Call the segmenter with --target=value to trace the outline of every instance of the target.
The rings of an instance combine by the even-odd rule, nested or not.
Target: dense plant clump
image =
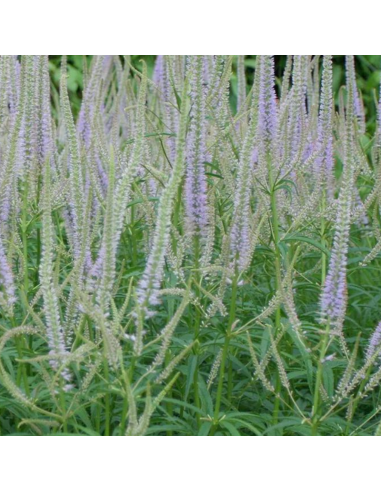
[[[144,61],[137,65],[130,56],[96,55],[84,69],[84,87],[79,114],[74,118],[67,86],[67,58],[62,59],[59,95],[50,77],[48,55],[0,56],[0,431],[2,435],[368,435],[381,434],[381,293],[381,100],[378,107],[377,131],[369,133],[353,55],[345,56],[346,85],[334,94],[333,55],[289,55],[281,80],[272,55],[257,55],[253,83],[249,82],[245,55],[158,55],[150,78]],[[231,97],[232,78],[236,80],[236,98]]]

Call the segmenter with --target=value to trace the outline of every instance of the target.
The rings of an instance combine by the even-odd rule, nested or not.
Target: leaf
[[[188,365],[187,378],[187,382],[185,394],[185,399],[187,400],[189,395],[190,389],[192,385],[194,382],[194,376],[197,366],[198,361],[198,357],[195,355],[191,355],[189,359]]]
[[[205,383],[201,377],[199,379],[199,394],[202,405],[202,407],[207,415],[213,415],[214,409],[213,402],[209,392]]]
[[[76,426],[76,428],[80,430],[84,433],[89,436],[96,437],[100,437],[101,435],[92,429],[90,429],[86,427],[80,426]]]
[[[224,420],[220,423],[220,427],[222,427],[228,430],[231,436],[240,437],[241,435],[237,428],[231,423],[228,422]]]
[[[298,242],[304,242],[309,244],[313,246],[322,252],[328,257],[330,257],[330,251],[326,248],[320,243],[310,238],[302,236],[295,236],[291,235],[284,238],[283,238],[281,242],[291,243]]]
[[[238,428],[244,428],[250,431],[255,435],[259,437],[260,436],[262,436],[262,433],[257,429],[249,423],[243,420],[239,419],[235,419],[229,418],[229,421],[240,425],[239,426]]]
[[[198,436],[203,437],[204,437],[208,436],[212,427],[212,423],[210,422],[204,422],[199,431],[199,432]]]
[[[301,342],[296,332],[290,327],[288,333],[291,337],[293,342],[295,343],[299,350],[304,364],[307,378],[310,391],[313,392],[314,377],[313,362],[312,364],[311,354],[307,351],[305,347]]]

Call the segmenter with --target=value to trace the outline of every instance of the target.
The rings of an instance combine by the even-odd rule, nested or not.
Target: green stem
[[[195,355],[196,360],[193,383],[194,401],[195,405],[199,410],[201,407],[199,392],[199,383],[198,385],[199,373],[198,366],[199,362],[198,357],[197,351]],[[194,330],[195,350],[198,351],[198,343],[200,334],[201,314],[198,308],[195,307],[196,312],[195,319]],[[199,269],[200,263],[200,247],[199,238],[196,234],[195,241],[195,256],[196,278],[197,286],[200,281]],[[197,425],[197,429],[200,429],[201,422],[199,412],[196,416]]]
[[[109,388],[106,388],[105,403],[105,435],[106,437],[110,436],[110,397]],[[109,373],[108,362],[107,357],[103,356],[103,363],[105,378],[108,384],[109,384]]]
[[[360,386],[358,392],[357,396],[352,400],[352,407],[349,418],[348,419],[346,429],[346,433],[347,437],[349,435],[350,427],[353,421],[353,418],[360,402],[362,393],[367,384],[369,380],[369,378],[372,372],[372,367],[370,367],[367,372],[366,376]]]
[[[237,272],[233,280],[232,291],[232,295],[228,325],[227,330],[225,336],[225,340],[221,362],[219,378],[216,401],[214,415],[214,425],[212,429],[211,433],[214,434],[217,428],[219,423],[219,419],[222,397],[223,387],[225,376],[225,370],[227,358],[228,357],[230,338],[231,340],[232,328],[235,320],[236,310],[237,291],[238,283],[238,275]]]
[[[28,199],[28,184],[26,181],[24,189],[23,201],[22,222],[21,226],[22,232],[23,253],[24,261],[24,284],[25,294],[28,298],[29,286],[29,282],[28,251],[27,228]]]
[[[131,214],[130,231],[131,235],[132,255],[133,264],[134,268],[137,265],[138,261],[137,246],[136,235],[134,231],[135,215],[135,209],[134,205],[132,205],[131,210]]]
[[[172,417],[174,412],[173,403],[168,402],[167,404],[166,402],[166,410],[169,416]],[[167,353],[165,357],[165,365],[166,367],[170,364],[171,360],[171,355],[169,351],[167,351]],[[173,394],[172,387],[171,389],[168,393],[168,399],[172,399]],[[173,436],[173,432],[168,430],[167,435],[169,437]]]
[[[120,435],[121,437],[125,436],[127,425],[127,417],[129,406],[129,404],[127,394],[129,382],[128,380],[128,376],[123,367],[122,366],[122,371],[124,382],[126,386],[126,393],[123,402],[122,414],[121,418],[120,431]]]
[[[317,436],[320,422],[320,389],[322,381],[323,374],[324,358],[325,358],[329,342],[330,322],[328,321],[325,333],[323,339],[319,357],[315,389],[313,410],[312,431],[312,436]]]
[[[35,283],[35,287],[37,288],[39,284],[39,274],[41,258],[41,232],[40,228],[37,228],[37,239],[36,248],[37,262],[36,266]],[[38,180],[37,193],[37,204],[39,204],[40,200],[41,184],[41,180],[39,176]]]
[[[322,207],[321,211],[322,215],[321,220],[321,242],[323,250],[326,248],[326,240],[325,236],[326,222],[324,216],[325,211],[326,207],[326,198],[325,193],[324,191]],[[326,278],[327,272],[327,259],[326,255],[323,251],[322,254],[322,287],[324,286]]]
[[[320,400],[320,388],[322,380],[323,366],[323,361],[325,357],[329,340],[329,335],[330,325],[328,322],[323,339],[319,358],[314,399],[312,429],[312,434],[317,437],[320,420],[319,412]],[[321,223],[321,242],[323,249],[326,247],[326,241],[325,234],[326,222],[324,216],[326,205],[326,197],[324,192],[322,201],[321,214],[322,212]],[[323,289],[326,280],[327,270],[327,259],[325,253],[322,253],[322,269],[321,284]]]
[[[28,381],[28,376],[26,367],[24,363],[19,363],[17,373],[17,377],[16,381],[17,387],[21,385],[22,380],[24,384],[24,389],[27,396],[30,396],[30,391]],[[21,361],[23,359],[23,355],[24,343],[23,339],[16,339],[15,343],[18,357]],[[12,326],[13,328],[17,327],[17,323],[14,315],[11,320]]]
[[[61,383],[60,394],[60,398],[61,408],[63,416],[63,429],[65,434],[68,434],[68,429],[66,413],[66,407],[65,394]]]
[[[282,284],[282,258],[279,246],[280,238],[279,217],[278,213],[276,191],[276,184],[274,180],[273,175],[271,160],[268,160],[269,181],[271,193],[272,226],[273,232],[273,237],[275,252],[275,268],[276,272],[275,285],[276,292],[280,291]],[[279,395],[281,388],[281,382],[279,374],[277,374],[276,387],[276,397],[273,415],[273,425],[277,425],[279,417],[280,401]],[[275,319],[275,333],[278,334],[281,328],[281,306],[277,307]]]

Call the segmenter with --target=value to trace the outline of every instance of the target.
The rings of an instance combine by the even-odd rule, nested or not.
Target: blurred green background
[[[356,55],[356,63],[358,78],[358,86],[362,93],[365,105],[368,124],[368,131],[373,133],[375,125],[377,102],[381,77],[381,55]],[[88,63],[91,55],[68,55],[69,69],[68,85],[74,111],[78,111],[80,104],[83,85],[83,78],[82,76],[84,59]],[[337,94],[340,87],[345,81],[345,55],[334,55],[334,89]],[[61,55],[50,55],[50,68],[54,85],[58,89],[60,74],[60,65]],[[156,55],[131,55],[133,64],[139,67],[139,60],[144,59],[148,65],[150,73],[152,73]],[[252,82],[253,69],[255,68],[255,59],[256,55],[246,55],[246,63],[248,71],[248,84]],[[286,59],[286,55],[276,55],[276,72],[279,79],[282,75]],[[234,103],[236,88],[235,78],[233,79],[232,88],[232,98]]]

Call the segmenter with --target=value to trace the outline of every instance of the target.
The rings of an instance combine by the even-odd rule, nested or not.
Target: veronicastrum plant
[[[59,98],[52,87],[46,55],[0,56],[0,433],[6,435],[381,435],[381,313],[380,307],[381,197],[381,101],[376,132],[368,132],[366,112],[356,80],[356,57],[346,56],[346,83],[334,94],[332,55],[289,55],[281,79],[270,55],[257,55],[252,86],[252,63],[243,55],[158,55],[151,78],[144,62],[133,64],[130,56],[100,55],[84,61],[84,87],[80,112],[74,118],[67,87],[67,59],[62,57]]]

